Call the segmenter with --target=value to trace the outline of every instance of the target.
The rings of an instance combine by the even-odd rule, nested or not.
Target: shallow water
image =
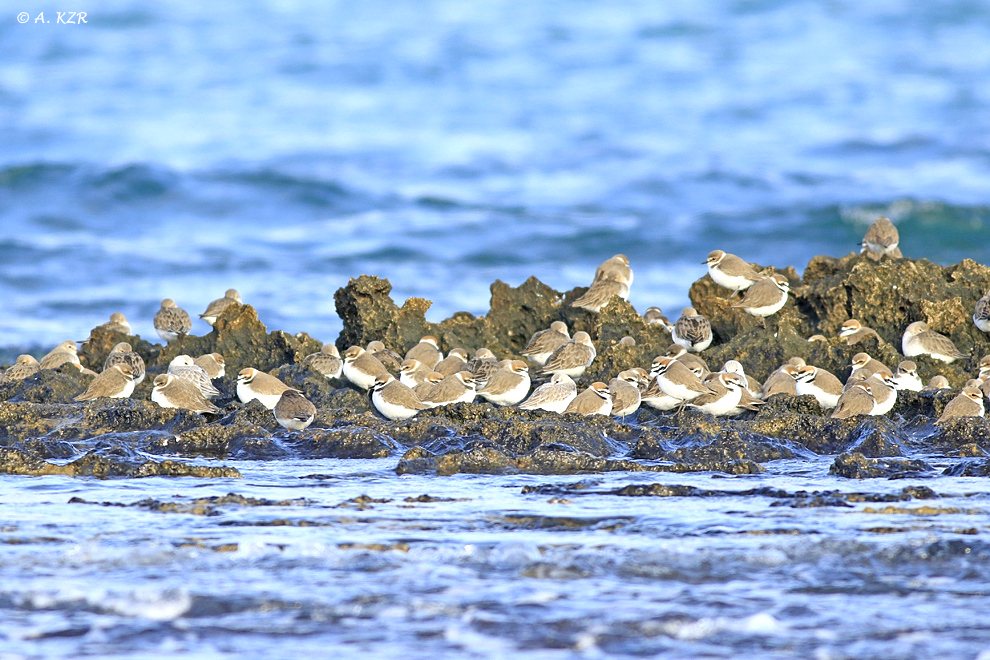
[[[988,263],[989,93],[990,4],[982,2],[645,2],[489,2],[482,8],[451,1],[296,4],[228,1],[160,7],[132,0],[99,3],[84,25],[34,24],[38,12],[52,9],[33,0],[23,3],[32,21],[0,20],[0,289],[7,312],[0,319],[0,346],[79,340],[113,311],[124,311],[144,337],[155,337],[150,322],[161,298],[172,297],[194,314],[234,285],[270,326],[330,340],[340,331],[331,294],[363,272],[390,278],[399,301],[414,294],[434,301],[431,321],[461,309],[484,314],[494,278],[518,284],[534,274],[561,291],[588,283],[597,263],[617,252],[629,253],[637,275],[630,299],[641,310],[654,303],[676,314],[710,249],[723,248],[760,263],[801,268],[816,254],[843,255],[854,249],[867,223],[883,212],[900,224],[904,254],[950,264],[967,257]]]
[[[830,459],[770,462],[764,475],[728,478],[707,475],[621,473],[564,477],[524,476],[394,476],[394,460],[226,462],[244,472],[244,480],[215,481],[152,479],[117,481],[60,478],[4,478],[1,482],[0,636],[4,657],[153,657],[164,652],[181,657],[269,657],[291,648],[292,654],[331,653],[427,658],[447,654],[469,657],[740,657],[862,658],[975,657],[990,650],[985,613],[990,605],[990,547],[984,539],[990,494],[983,479],[954,478],[842,481],[827,476]],[[791,508],[797,500],[760,494],[732,495],[755,488],[895,494],[911,484],[931,487],[939,499],[853,504],[847,507]],[[167,513],[132,505],[148,498],[178,504],[230,493],[280,502],[270,506],[219,505],[198,513]],[[624,497],[608,493],[628,484],[688,484],[719,493],[708,497]],[[555,494],[523,488],[549,485],[580,488]],[[439,502],[407,501],[427,493]],[[362,494],[383,502],[355,503]]]

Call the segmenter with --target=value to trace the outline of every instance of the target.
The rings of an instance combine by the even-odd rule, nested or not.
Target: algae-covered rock
[[[890,458],[868,458],[858,453],[847,453],[838,455],[829,471],[830,474],[853,479],[880,478],[891,478],[907,476],[923,475],[933,471],[932,466],[921,460],[914,460]]]
[[[40,476],[57,475],[78,477],[83,476],[90,476],[102,479],[111,478],[137,478],[155,476],[186,476],[206,478],[241,478],[240,472],[234,468],[226,467],[197,466],[175,461],[138,461],[132,456],[105,456],[96,451],[86,453],[74,461],[64,464],[55,464],[22,451],[8,448],[0,450],[0,473],[5,474],[29,476]]]
[[[23,380],[0,384],[0,400],[8,401],[47,404],[59,403],[68,404],[74,403],[74,398],[85,391],[93,376],[84,375],[75,365],[64,364],[53,370],[43,370]]]

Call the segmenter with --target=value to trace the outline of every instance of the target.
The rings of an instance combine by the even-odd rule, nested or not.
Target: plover
[[[659,383],[655,377],[650,377],[648,373],[649,382],[641,395],[641,404],[662,412],[666,412],[674,409],[681,405],[682,401],[665,393],[660,387]]]
[[[926,323],[922,321],[917,321],[907,326],[902,337],[902,352],[905,357],[913,357],[919,355],[929,355],[938,360],[949,363],[957,359],[965,359],[969,356],[960,352],[949,338],[929,329]]]
[[[979,372],[978,377],[984,380],[990,378],[990,355],[984,355],[980,360],[978,364]]]
[[[637,343],[635,338],[627,335],[621,338],[618,343],[619,346],[631,348],[636,347]]]
[[[406,359],[400,364],[399,371],[399,381],[408,387],[413,388],[424,381],[427,374],[434,372],[431,368],[415,359]]]
[[[239,305],[242,304],[241,298],[239,292],[235,289],[231,288],[226,291],[224,297],[215,300],[211,302],[203,313],[198,317],[211,326],[214,326],[217,319],[230,305],[235,304]]]
[[[616,255],[601,264],[597,269],[594,281],[586,292],[570,305],[597,313],[616,296],[627,301],[633,278],[633,273],[626,255]]]
[[[245,404],[256,398],[263,405],[270,410],[276,406],[284,391],[290,388],[276,377],[253,368],[245,368],[240,371],[237,380],[236,393],[241,402]]]
[[[983,297],[978,300],[975,306],[973,317],[973,321],[977,328],[983,332],[990,333],[990,290]]]
[[[536,332],[531,338],[525,349],[520,354],[538,365],[543,366],[554,350],[570,341],[570,335],[566,324],[561,321],[554,321],[548,329]]]
[[[840,338],[844,339],[847,345],[853,345],[870,337],[875,337],[879,340],[881,339],[876,331],[868,327],[862,325],[860,321],[856,319],[849,319],[842,324],[839,334]]]
[[[781,394],[788,396],[797,396],[797,390],[796,378],[800,368],[807,365],[797,366],[789,363],[783,365],[776,370],[768,377],[764,383],[760,398],[767,399],[774,395]]]
[[[595,359],[597,352],[588,333],[580,330],[574,334],[572,340],[556,349],[550,356],[544,366],[542,373],[547,374],[561,373],[573,377],[581,376]]]
[[[438,372],[432,372],[427,374],[422,383],[412,388],[413,391],[421,401],[431,393],[433,388],[442,381],[446,376]]]
[[[145,377],[145,363],[142,357],[137,353],[133,351],[130,343],[124,342],[120,342],[113,347],[104,362],[103,371],[116,364],[126,364],[131,367],[135,381],[135,385],[141,384]]]
[[[650,374],[657,382],[662,391],[672,397],[684,401],[689,401],[703,394],[713,394],[714,392],[708,387],[686,366],[682,363],[664,356],[659,356],[653,362]]]
[[[328,379],[333,378],[340,378],[342,374],[343,363],[336,345],[329,343],[324,343],[319,352],[308,355],[303,359],[302,364],[311,370],[321,374]]]
[[[476,395],[474,375],[470,372],[462,371],[446,377],[432,388],[423,400],[424,403],[434,407],[457,403],[472,403]]]
[[[162,374],[155,377],[154,384],[150,399],[162,408],[176,408],[189,410],[198,413],[209,413],[214,414],[219,413],[220,409],[203,396],[199,389],[190,383],[181,380],[172,374]]]
[[[835,375],[828,371],[811,365],[807,365],[797,370],[795,375],[796,393],[800,395],[813,395],[824,410],[833,409],[837,404],[839,398],[843,392],[843,384]]]
[[[886,415],[896,405],[897,395],[896,384],[893,379],[893,374],[888,371],[880,371],[870,376],[865,382],[870,383],[870,390],[873,395],[875,402],[875,406],[871,414],[876,415]]]
[[[936,375],[930,379],[927,385],[921,391],[936,391],[948,389],[951,389],[950,385],[946,377],[941,375]]]
[[[89,385],[85,392],[75,397],[74,401],[85,401],[103,397],[110,398],[127,398],[133,393],[135,386],[133,373],[128,365],[118,364],[97,375]]]
[[[419,342],[407,352],[404,358],[406,360],[414,359],[425,365],[429,370],[433,370],[443,357],[438,348],[438,341],[435,337],[427,335],[422,337]]]
[[[353,346],[344,351],[342,373],[347,380],[361,389],[368,390],[373,386],[377,376],[389,373],[379,360],[364,349],[359,346]]]
[[[167,298],[162,300],[160,309],[156,313],[153,320],[153,324],[158,334],[166,343],[170,343],[189,334],[192,324],[188,313],[177,306],[173,299]]]
[[[744,410],[754,411],[758,411],[760,407],[764,405],[764,401],[751,394],[750,390],[744,389],[741,393],[740,400],[736,410],[732,414],[741,414]]]
[[[644,321],[649,325],[659,325],[669,332],[673,329],[673,326],[659,307],[654,306],[647,308],[643,315]]]
[[[39,363],[40,369],[56,369],[64,363],[69,362],[80,364],[78,353],[78,348],[76,342],[69,340],[63,342],[47,354],[43,356]]]
[[[83,366],[79,363],[70,362],[66,362],[61,366],[67,367],[74,368],[79,371],[82,375],[94,377],[99,374],[94,371],[87,368]]]
[[[698,314],[694,307],[687,307],[682,310],[682,315],[675,323],[671,335],[673,342],[682,346],[691,352],[700,353],[710,346],[713,337],[710,322],[703,316]]]
[[[608,387],[613,396],[611,415],[623,418],[636,412],[640,406],[642,393],[640,386],[641,375],[633,370],[626,370],[619,373],[617,377],[610,380]]]
[[[694,372],[702,377],[706,376],[711,371],[704,359],[697,355],[688,352],[684,346],[679,344],[670,344],[664,354],[664,356],[677,360],[687,366]]]
[[[225,374],[225,359],[222,354],[214,352],[202,355],[194,359],[194,365],[203,368],[204,370],[211,379],[222,378]]]
[[[863,380],[876,373],[882,371],[891,372],[891,369],[878,360],[874,359],[868,354],[864,352],[860,352],[853,356],[851,363],[852,370],[848,379],[847,383],[851,381]]]
[[[577,394],[576,385],[570,377],[563,373],[555,373],[549,381],[537,387],[527,399],[518,405],[519,409],[530,410],[541,410],[562,413]]]
[[[14,364],[5,371],[1,382],[5,383],[23,380],[39,372],[40,368],[39,363],[33,356],[27,354],[23,354],[18,356]]]
[[[563,412],[568,413],[575,413],[583,415],[609,415],[613,407],[613,395],[606,384],[601,382],[594,382],[587,389],[576,396],[567,406]]]
[[[371,401],[378,412],[388,419],[393,421],[409,419],[420,411],[431,407],[418,399],[411,389],[402,384],[391,375],[386,372],[377,377],[372,387]]]
[[[211,379],[207,372],[201,367],[195,365],[192,357],[187,355],[180,355],[173,358],[168,367],[167,372],[169,374],[175,375],[178,380],[185,381],[198,389],[204,397],[211,398],[219,395],[220,393],[212,383]]]
[[[837,404],[830,416],[832,418],[843,419],[859,415],[871,415],[876,405],[870,384],[864,380],[856,383],[839,397]]]
[[[708,266],[709,275],[715,283],[732,291],[729,298],[733,297],[739,292],[747,289],[760,280],[762,276],[748,263],[737,256],[720,250],[711,251],[703,264]]]
[[[731,306],[734,308],[738,308],[751,315],[760,318],[765,329],[765,318],[774,314],[785,306],[790,289],[788,280],[783,275],[775,274],[760,280],[748,289],[740,302]]]
[[[369,342],[366,348],[367,352],[379,360],[389,373],[397,373],[403,359],[398,353],[387,348],[383,342],[378,340],[374,340]]]
[[[507,367],[502,368],[493,375],[482,388],[478,390],[477,394],[492,403],[503,406],[515,405],[522,401],[529,393],[531,382],[528,365],[522,360],[512,360]]]
[[[763,385],[756,379],[746,374],[742,364],[736,360],[727,360],[723,366],[722,371],[735,374],[741,376],[749,393],[754,397],[758,397],[762,396],[762,391]]]
[[[950,418],[957,417],[984,416],[985,410],[983,399],[984,395],[980,389],[968,387],[963,389],[960,393],[947,404],[936,423],[942,422]]]
[[[468,353],[466,349],[457,347],[450,350],[445,358],[437,364],[434,371],[446,376],[452,375],[464,369],[468,359]]]
[[[710,374],[703,382],[714,393],[701,395],[690,401],[687,405],[701,410],[714,416],[724,416],[738,414],[740,401],[745,390],[745,385],[742,379],[736,374],[721,372]]]
[[[316,407],[297,390],[293,389],[287,389],[281,395],[273,410],[274,417],[281,426],[289,430],[302,430],[311,425],[315,418],[317,412]]]
[[[899,363],[896,368],[894,374],[894,379],[897,389],[917,392],[922,390],[923,384],[917,372],[917,366],[915,362],[908,360],[904,360]]]
[[[131,335],[131,327],[124,314],[120,312],[115,312],[110,315],[110,320],[106,323],[99,325],[98,329],[115,332],[119,332],[126,335]]]
[[[866,252],[871,258],[878,259],[883,256],[901,257],[898,249],[899,239],[898,231],[891,221],[886,217],[881,216],[869,227],[861,243],[861,252]]]

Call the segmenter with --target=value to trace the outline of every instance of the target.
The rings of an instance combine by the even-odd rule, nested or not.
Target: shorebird
[[[786,304],[789,291],[789,281],[782,275],[776,274],[760,280],[749,288],[740,302],[731,306],[734,308],[738,308],[751,315],[760,318],[762,326],[766,327],[765,318],[776,313]]]
[[[704,394],[696,398],[685,405],[697,408],[714,416],[724,416],[737,414],[738,408],[745,389],[745,385],[742,379],[736,374],[720,372],[711,374],[704,381],[705,386],[712,390],[713,394]]]
[[[131,335],[131,327],[124,314],[120,312],[115,312],[110,315],[110,320],[107,322],[98,326],[98,329],[115,332],[119,332],[126,335]]]
[[[131,367],[135,381],[135,385],[141,384],[145,377],[145,363],[142,357],[132,350],[131,344],[126,342],[120,342],[113,347],[105,360],[103,369],[105,370],[116,364],[126,364]]]
[[[596,271],[595,279],[588,290],[580,297],[570,305],[597,313],[616,296],[627,301],[633,278],[633,273],[626,255],[616,255],[601,264]]]
[[[978,300],[974,308],[973,321],[977,328],[983,332],[990,333],[990,290],[983,297]]]
[[[179,379],[174,374],[163,374],[156,376],[153,385],[153,389],[150,397],[153,402],[164,408],[176,408],[189,410],[198,413],[209,413],[214,414],[219,413],[220,409],[203,396],[199,389],[187,382]]]
[[[610,380],[608,387],[613,396],[611,415],[623,418],[636,412],[640,406],[642,393],[640,388],[641,376],[634,370],[626,370],[619,373],[617,377]]]
[[[534,334],[521,354],[539,366],[543,366],[554,350],[570,341],[570,335],[566,324],[561,321],[554,321],[548,329],[539,331]]]
[[[919,355],[929,355],[938,360],[948,363],[960,358],[964,359],[969,357],[960,352],[949,338],[929,329],[926,323],[922,321],[917,321],[907,326],[902,337],[902,352],[905,357],[913,357]]]
[[[189,334],[192,324],[188,313],[177,306],[174,300],[167,298],[162,300],[160,308],[154,317],[153,324],[158,334],[166,343],[170,343]]]
[[[394,351],[388,349],[382,341],[378,340],[373,340],[368,343],[365,350],[372,356],[379,360],[389,373],[397,372],[404,358]]]
[[[342,372],[345,378],[360,389],[369,390],[374,384],[377,377],[388,372],[380,361],[360,346],[352,346],[344,352]]]
[[[203,369],[212,380],[225,376],[225,360],[222,354],[215,352],[202,355],[194,359],[194,365]]]
[[[903,360],[897,366],[894,375],[894,379],[897,389],[901,390],[916,391],[921,391],[924,386],[917,372],[917,366],[915,362],[908,360]]]
[[[4,372],[3,377],[1,382],[6,383],[16,381],[23,380],[39,372],[40,368],[39,364],[36,358],[28,354],[23,354],[18,356],[14,364]]]
[[[927,385],[921,391],[936,391],[940,390],[951,389],[950,385],[945,376],[937,375],[930,379]]]
[[[78,349],[76,342],[68,340],[60,344],[41,359],[39,365],[40,369],[45,370],[53,370],[68,362],[79,364]]]
[[[135,387],[134,375],[130,367],[125,364],[116,364],[109,369],[98,374],[83,393],[75,397],[74,401],[85,401],[103,397],[110,398],[127,398],[132,394]]]
[[[876,406],[876,402],[873,396],[870,383],[861,381],[856,383],[841,395],[832,413],[831,418],[843,419],[858,415],[871,415]]]
[[[871,258],[877,260],[884,256],[898,257],[902,256],[898,249],[899,237],[897,229],[889,219],[881,216],[869,227],[861,243],[861,253],[866,253]]]
[[[613,396],[607,385],[601,382],[593,382],[591,386],[577,396],[569,403],[564,411],[566,413],[575,413],[583,415],[608,415],[612,412],[613,404]]]
[[[891,370],[885,365],[864,352],[860,352],[853,356],[851,363],[852,370],[846,383],[858,380],[863,380],[876,373],[882,371],[890,372]]]
[[[980,389],[966,387],[960,393],[947,404],[936,423],[939,423],[954,417],[958,417],[983,416],[985,411],[983,399],[984,395]]]
[[[233,304],[242,304],[241,298],[239,292],[235,289],[231,288],[226,291],[224,297],[214,300],[207,307],[207,309],[198,317],[211,326],[214,326],[217,319],[223,312],[228,307]]]
[[[273,409],[273,413],[276,420],[282,427],[291,430],[302,430],[311,425],[315,418],[317,411],[314,405],[298,391],[294,389],[287,389],[283,393]]]
[[[690,352],[700,353],[710,346],[713,338],[710,322],[692,307],[687,307],[682,310],[682,315],[677,320],[671,333],[671,337],[674,343],[682,346]]]
[[[464,369],[468,360],[468,353],[466,349],[462,348],[453,348],[448,352],[447,356],[436,365],[434,371],[439,373],[446,377]]]
[[[476,382],[483,384],[501,367],[500,363],[492,351],[487,348],[483,347],[476,350],[474,357],[465,364],[463,371],[467,371],[472,373]]]
[[[248,403],[253,399],[257,399],[260,403],[270,410],[276,406],[284,391],[290,388],[277,378],[253,368],[245,368],[240,371],[237,380],[236,393],[241,402]]]
[[[673,326],[659,307],[652,306],[652,307],[647,308],[643,315],[644,321],[649,325],[659,325],[669,332],[673,330]]]
[[[737,256],[720,250],[711,251],[703,264],[708,266],[709,275],[715,283],[730,290],[730,300],[738,293],[747,289],[760,280],[762,276],[748,263]]]
[[[870,337],[875,337],[879,340],[881,339],[878,334],[872,329],[862,325],[860,321],[856,319],[849,319],[842,324],[840,331],[839,336],[844,339],[847,345],[853,345]]]
[[[553,412],[562,413],[577,394],[576,385],[570,377],[562,373],[555,373],[549,381],[537,387],[527,399],[518,405],[518,408],[525,410],[543,410]]]
[[[672,397],[684,401],[689,401],[703,394],[713,394],[714,392],[708,387],[685,365],[675,360],[660,355],[654,360],[650,374],[657,382],[662,391]]]
[[[474,375],[470,372],[462,371],[445,378],[434,386],[425,397],[422,402],[430,406],[435,407],[457,403],[472,403],[476,395]]]
[[[302,364],[303,365],[327,378],[340,378],[342,374],[343,364],[339,351],[335,345],[331,343],[324,343],[319,352],[308,355],[303,359]]]
[[[220,393],[212,383],[212,379],[203,368],[196,365],[190,355],[180,355],[173,358],[168,367],[167,372],[169,374],[175,375],[177,379],[187,382],[195,387],[202,393],[204,397],[211,398],[219,395]]]
[[[405,360],[414,359],[425,365],[431,370],[440,362],[443,356],[438,348],[438,341],[434,336],[426,335],[421,338],[419,342],[406,353],[404,357]]]
[[[376,377],[372,387],[372,403],[378,412],[388,419],[394,421],[409,419],[422,410],[429,409],[429,405],[419,400],[411,389],[401,383],[390,374],[386,372]]]
[[[843,385],[839,379],[829,371],[810,365],[798,369],[795,375],[796,393],[800,395],[813,395],[823,409],[831,409],[836,406],[843,391]]]
[[[513,360],[505,367],[496,372],[487,382],[484,387],[478,390],[477,394],[492,403],[503,406],[515,405],[525,399],[529,392],[531,384],[529,369],[525,362],[520,360]]]
[[[433,369],[415,359],[406,359],[400,364],[399,371],[399,381],[408,387],[413,388],[423,382],[427,374],[433,372]]]
[[[684,346],[679,344],[670,344],[664,354],[664,356],[674,359],[684,364],[701,377],[703,377],[711,371],[704,359],[697,355],[688,352]]]
[[[597,354],[596,350],[587,332],[581,331],[575,333],[572,340],[556,349],[550,356],[541,372],[545,374],[561,373],[573,377],[577,377],[583,374],[593,361]]]

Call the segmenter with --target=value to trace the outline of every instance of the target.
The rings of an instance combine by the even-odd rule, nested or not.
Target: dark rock
[[[27,453],[9,448],[0,450],[0,473],[5,474],[31,476],[62,475],[67,476],[88,476],[100,478],[135,478],[155,476],[187,476],[207,478],[241,478],[240,472],[233,468],[223,466],[217,467],[195,466],[175,461],[140,461],[129,455],[120,457],[103,455],[96,451],[86,453],[72,462],[62,465],[54,464]]]
[[[946,476],[967,477],[985,477],[990,476],[990,459],[983,459],[981,460],[971,460],[963,461],[955,465],[945,468],[941,473]]]
[[[302,457],[309,459],[328,458],[368,459],[377,458],[386,458],[399,447],[387,436],[373,429],[353,426],[340,428],[320,429],[311,427],[306,430],[292,433],[284,440],[284,444]]]
[[[75,403],[74,398],[85,391],[93,377],[81,373],[76,367],[66,364],[54,370],[43,370],[23,380],[0,384],[0,400],[18,402],[27,402],[43,404],[50,404],[57,403],[70,404]]]
[[[113,347],[122,341],[130,344],[133,350],[141,356],[146,365],[152,365],[156,363],[162,347],[158,344],[153,344],[136,335],[130,336],[98,326],[92,330],[88,339],[80,346],[78,354],[82,364],[92,370],[98,372],[102,371],[106,359]]]
[[[193,429],[178,436],[170,436],[156,439],[145,447],[146,452],[159,455],[173,455],[187,457],[232,458],[247,460],[262,460],[292,457],[292,453],[273,440],[270,432],[260,426],[244,423],[235,425],[214,424]]]
[[[935,470],[929,464],[921,460],[915,460],[888,458],[868,458],[856,453],[838,455],[828,473],[834,475],[854,479],[879,478],[879,477],[890,478],[905,476],[922,476]]]

